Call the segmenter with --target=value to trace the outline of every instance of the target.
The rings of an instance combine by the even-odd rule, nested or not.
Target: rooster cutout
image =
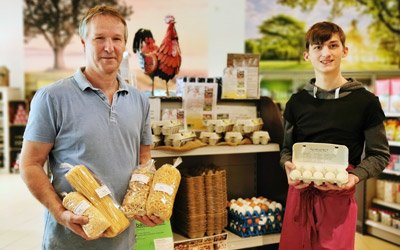
[[[165,16],[165,21],[168,25],[167,31],[163,40],[159,47],[155,43],[153,36],[150,30],[140,29],[136,32],[133,43],[133,52],[138,53],[138,57],[140,66],[144,71],[144,73],[150,77],[152,81],[152,95],[154,95],[154,78],[157,77],[166,81],[166,95],[169,96],[168,82],[178,74],[181,64],[181,52],[179,46],[177,33],[175,29],[175,19],[172,15]]]

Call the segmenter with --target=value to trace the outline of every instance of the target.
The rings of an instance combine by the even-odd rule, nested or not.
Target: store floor
[[[4,174],[0,176],[0,250],[39,250],[41,245],[43,226],[43,207],[31,195],[19,176],[15,174],[12,175]],[[356,250],[400,250],[400,247],[378,239],[374,237],[358,234],[356,236]]]

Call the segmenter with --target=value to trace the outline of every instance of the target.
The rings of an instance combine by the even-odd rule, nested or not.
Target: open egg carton
[[[268,132],[266,131],[255,131],[251,136],[251,137],[253,144],[259,144],[266,145],[270,141],[270,137]]]
[[[296,167],[295,169],[290,172],[289,177],[293,180],[300,180],[307,184],[312,182],[316,185],[321,185],[325,182],[327,182],[341,186],[348,182],[348,173],[346,169],[348,166],[348,148],[343,145],[320,143],[295,143],[293,146],[293,152],[292,161]]]
[[[213,119],[209,120],[205,120],[204,123],[206,127],[208,132],[223,133],[227,132],[232,131],[234,124],[230,119]]]
[[[241,237],[249,237],[281,232],[283,213],[282,205],[274,201],[270,201],[265,198],[254,198],[244,200],[240,198],[237,200],[231,200],[228,213],[229,219],[228,229]]]
[[[260,118],[256,118],[254,119],[240,119],[236,120],[234,125],[233,127],[233,131],[243,133],[241,134],[246,134],[261,130],[263,126],[263,120]]]
[[[153,134],[158,136],[161,135],[166,135],[164,136],[175,134],[173,133],[178,133],[182,126],[182,124],[180,121],[176,120],[164,120],[160,121],[153,121],[151,125],[152,130]]]
[[[207,132],[203,131],[202,133],[201,131],[199,138],[202,142],[207,144],[210,145],[216,145],[221,139],[221,135],[215,132]]]
[[[164,144],[167,146],[180,147],[186,144],[187,142],[192,141],[196,139],[196,135],[195,132],[191,131],[180,131],[182,132],[172,134],[170,135],[166,135],[164,138]]]

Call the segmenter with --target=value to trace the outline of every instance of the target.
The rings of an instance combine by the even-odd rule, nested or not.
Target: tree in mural
[[[133,12],[132,7],[125,4],[118,4],[118,0],[24,0],[24,27],[25,43],[37,36],[43,36],[53,51],[54,57],[54,62],[53,69],[65,69],[64,54],[64,50],[76,33],[81,19],[88,9],[98,4],[110,5],[116,7],[125,17],[129,17]]]
[[[280,14],[271,18],[264,20],[262,24],[258,27],[260,32],[263,36],[261,40],[259,40],[259,47],[255,46],[254,41],[248,41],[247,46],[248,48],[252,47],[253,52],[262,52],[262,59],[285,60],[296,60],[300,63],[302,58],[302,54],[304,45],[305,24],[302,22],[292,17]]]
[[[351,7],[355,7],[361,11],[361,13],[368,15],[372,17],[372,22],[369,28],[371,39],[379,44],[378,50],[381,55],[385,55],[391,64],[397,64],[400,69],[399,41],[400,39],[400,0],[324,0],[325,3],[331,5],[331,17],[333,18],[342,15],[346,8]],[[318,1],[319,0],[278,0],[278,3],[289,6],[293,8],[298,7],[305,11],[312,10]]]

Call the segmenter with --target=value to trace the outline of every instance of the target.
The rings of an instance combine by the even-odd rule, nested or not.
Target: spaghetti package
[[[133,172],[129,183],[129,187],[127,192],[124,198],[123,203],[121,209],[124,213],[129,219],[133,220],[136,215],[142,216],[146,215],[146,202],[149,194],[153,179],[154,174],[156,170],[153,159],[144,164],[138,166]]]
[[[148,197],[146,207],[148,217],[149,216],[153,215],[157,216],[163,220],[169,220],[172,214],[173,206],[176,194],[180,184],[181,176],[179,170],[176,169],[176,166],[181,162],[181,158],[178,158],[174,165],[165,164],[161,167],[155,172],[149,196]]]
[[[109,221],[111,225],[105,232],[105,237],[114,237],[125,230],[130,224],[129,220],[125,216],[122,211],[117,208],[112,198],[111,198],[109,189],[104,185],[100,185],[98,181],[94,177],[90,171],[83,165],[77,165],[69,170],[69,171],[65,176],[67,180],[73,188],[87,198],[105,217]]]
[[[63,199],[62,203],[65,208],[77,215],[83,215],[88,217],[89,222],[81,227],[89,238],[96,238],[100,236],[107,228],[111,226],[111,224],[98,209],[93,206],[84,196],[77,192],[69,192]]]

